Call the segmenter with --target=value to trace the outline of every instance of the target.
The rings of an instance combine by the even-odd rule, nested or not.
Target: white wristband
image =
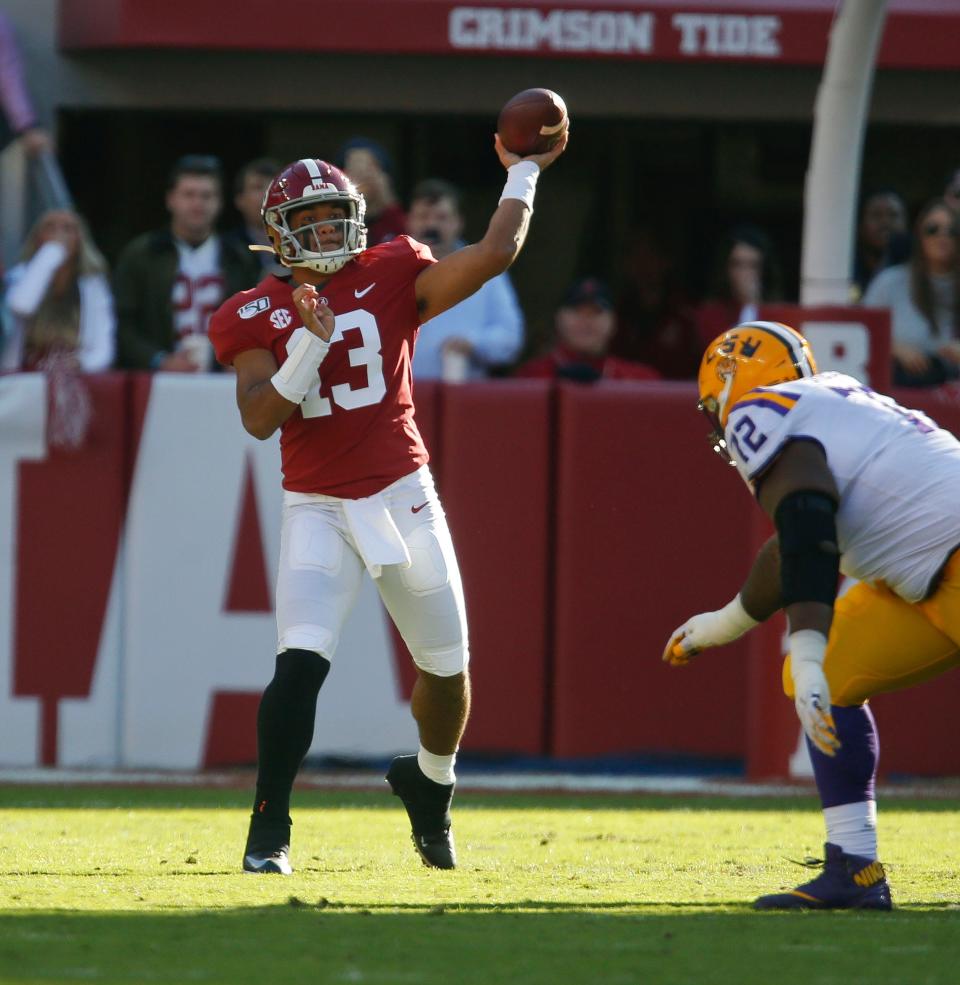
[[[537,181],[540,173],[540,167],[532,161],[521,161],[510,166],[507,171],[507,179],[498,204],[507,199],[517,199],[523,202],[532,213]]]
[[[294,404],[299,404],[303,401],[310,389],[317,381],[318,370],[327,353],[330,343],[321,339],[310,331],[305,331],[301,338],[288,354],[287,358],[270,380],[279,394]]]
[[[792,667],[796,668],[803,665],[812,664],[822,668],[827,644],[827,639],[822,632],[811,629],[806,629],[793,632],[789,635],[789,649]]]
[[[727,605],[717,612],[718,619],[723,627],[736,633],[733,639],[738,638],[758,625],[758,621],[749,615],[743,606],[739,592]]]

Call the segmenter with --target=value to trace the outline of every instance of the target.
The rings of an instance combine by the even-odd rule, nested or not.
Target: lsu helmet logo
[[[704,353],[699,373],[699,408],[711,424],[711,439],[716,450],[729,461],[724,439],[724,431],[731,407],[752,389],[811,376],[818,371],[809,343],[799,332],[782,323],[757,321],[741,324],[729,330],[711,342]]]

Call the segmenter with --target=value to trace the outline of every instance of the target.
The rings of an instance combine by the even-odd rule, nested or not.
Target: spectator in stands
[[[697,375],[701,351],[694,310],[687,301],[677,282],[673,261],[662,248],[650,227],[646,226],[635,230],[625,256],[625,282],[617,302],[617,328],[611,348],[613,354],[652,366],[666,378],[691,379]]]
[[[909,262],[887,268],[872,281],[863,299],[864,305],[888,308],[891,314],[894,364],[894,382],[900,385],[932,385],[960,377],[960,251],[958,247],[960,219],[943,198],[926,203],[917,218],[914,231],[915,244]]]
[[[0,360],[0,370],[45,370],[57,364],[73,371],[95,372],[108,368],[113,361],[116,325],[105,260],[93,243],[86,225],[78,214],[66,210],[51,210],[42,215],[29,234],[23,249],[21,261],[9,270],[5,277],[4,322],[6,330]]]
[[[6,145],[12,137],[20,138],[27,153],[35,156],[52,149],[52,142],[48,132],[39,125],[38,118],[28,93],[19,52],[12,26],[7,16],[0,11],[0,105],[3,111],[3,121],[0,125],[0,148]]]
[[[606,285],[596,278],[588,277],[577,281],[570,286],[555,314],[556,343],[548,353],[525,363],[518,368],[515,375],[526,378],[557,378],[583,382],[593,382],[600,379],[635,380],[659,379],[660,375],[656,370],[643,364],[624,360],[609,354],[608,350],[616,325],[612,301]]]
[[[943,198],[956,212],[960,213],[960,167],[950,173],[945,183],[943,194]]]
[[[414,379],[442,378],[452,382],[485,377],[490,367],[508,364],[516,358],[523,344],[524,330],[523,318],[509,275],[505,272],[484,283],[473,295],[423,325],[417,339],[413,362]],[[436,257],[441,259],[466,245],[461,237],[464,223],[460,208],[460,194],[454,185],[439,179],[427,179],[416,186],[412,195],[409,216],[409,232],[414,239],[429,246]]]
[[[227,235],[245,247],[256,245],[267,247],[267,251],[259,251],[252,253],[260,264],[262,275],[274,274],[285,275],[288,270],[275,261],[275,255],[262,220],[261,210],[265,192],[273,178],[283,167],[271,158],[258,158],[247,163],[237,173],[234,184],[234,205],[241,216],[242,224]]]
[[[901,196],[893,189],[879,189],[865,196],[859,211],[853,278],[854,301],[863,297],[871,281],[881,270],[904,262],[911,251],[908,232],[907,208]]]
[[[212,353],[207,335],[208,319],[226,297],[255,285],[261,277],[259,262],[244,244],[214,232],[222,201],[222,177],[219,159],[210,156],[188,155],[177,160],[169,176],[166,203],[171,219],[169,227],[140,235],[125,247],[118,260],[114,282],[118,318],[117,363],[120,368],[189,372],[213,368]]]
[[[357,136],[347,141],[340,150],[338,157],[340,165],[364,196],[366,205],[367,246],[374,246],[392,239],[407,232],[407,219],[394,191],[393,182],[393,163],[387,151],[377,142],[368,138]]]
[[[762,229],[749,223],[733,227],[724,238],[716,259],[711,296],[697,309],[697,323],[701,347],[705,346],[729,328],[757,319],[760,304],[765,301],[777,300],[779,293],[779,274],[770,239]]]

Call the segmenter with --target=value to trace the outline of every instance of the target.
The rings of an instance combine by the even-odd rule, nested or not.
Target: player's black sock
[[[258,713],[258,774],[253,813],[267,819],[288,820],[290,795],[295,776],[309,748],[313,735],[317,697],[330,668],[330,661],[315,652],[297,649],[288,649],[277,655],[275,675],[263,693]]]

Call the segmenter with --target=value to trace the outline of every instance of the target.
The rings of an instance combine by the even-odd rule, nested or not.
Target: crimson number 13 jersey
[[[429,457],[414,420],[411,361],[420,322],[414,287],[419,272],[435,261],[428,247],[404,236],[364,251],[317,290],[336,316],[329,352],[320,367],[316,383],[297,410],[281,426],[281,450],[285,489],[354,499],[372,495],[426,463]],[[306,330],[292,300],[293,281],[271,275],[251,290],[238,293],[223,304],[211,319],[209,333],[219,361],[229,366],[241,352],[256,349],[270,350],[280,366]]]

